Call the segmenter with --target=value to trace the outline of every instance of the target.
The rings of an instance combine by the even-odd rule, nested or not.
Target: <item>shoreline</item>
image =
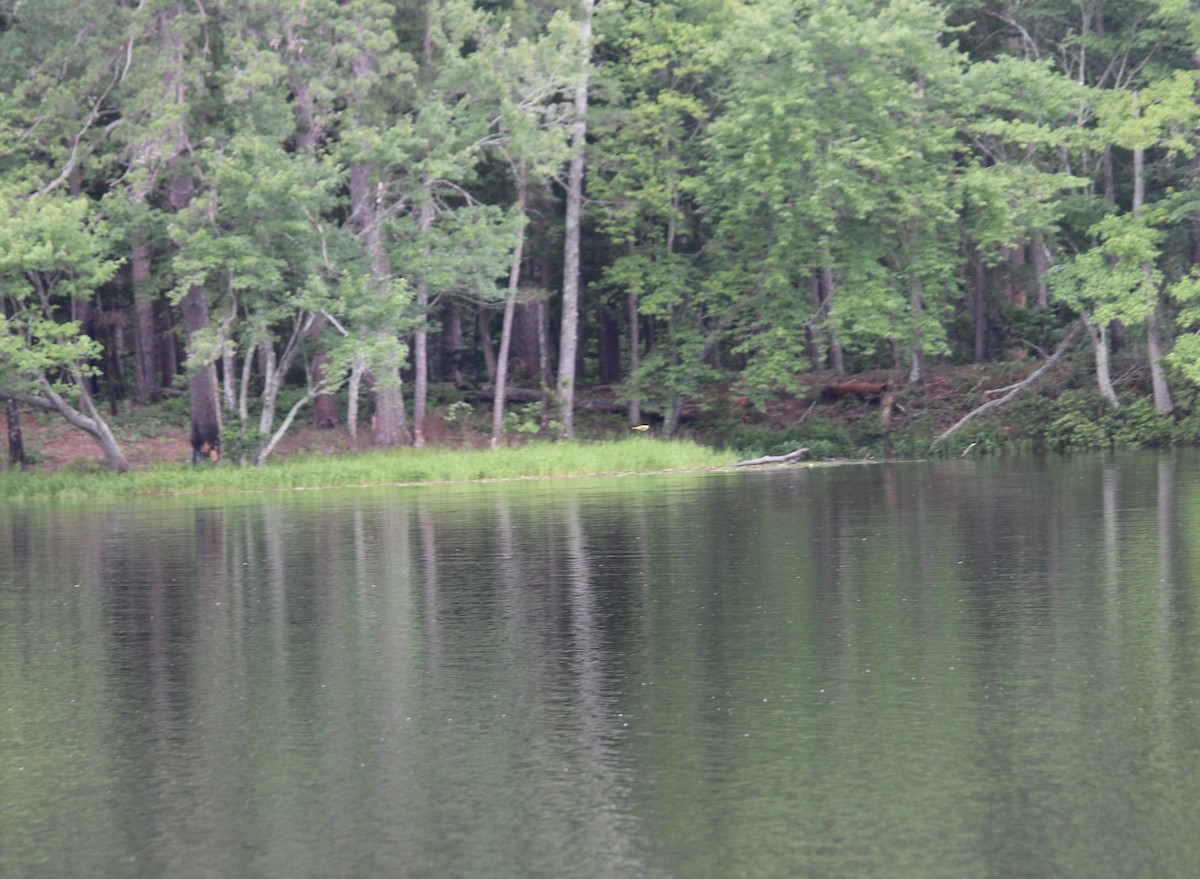
[[[166,497],[327,490],[354,490],[628,476],[714,471],[733,466],[735,454],[704,447],[690,441],[667,441],[642,436],[619,440],[596,442],[540,442],[499,449],[406,448],[384,452],[371,451],[350,455],[309,455],[286,459],[258,468],[183,464],[163,465],[123,473],[58,471],[50,473],[25,471],[0,473],[0,497],[9,503],[144,497]]]

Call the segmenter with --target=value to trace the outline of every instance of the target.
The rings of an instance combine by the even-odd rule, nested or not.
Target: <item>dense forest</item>
[[[797,391],[803,372],[887,369],[917,384],[932,365],[1048,355],[1073,335],[1090,340],[1095,387],[1113,408],[1124,405],[1111,376],[1114,355],[1144,362],[1156,412],[1171,414],[1180,388],[1200,378],[1200,13],[1188,0],[571,0],[121,0],[0,0],[0,392],[13,430],[23,406],[56,412],[97,440],[111,469],[128,466],[109,421],[125,405],[187,395],[194,453],[214,456],[235,436],[247,462],[262,463],[301,413],[366,445],[424,444],[432,387],[471,388],[494,397],[493,443],[500,441],[512,387],[542,393],[551,430],[573,437],[576,387],[613,386],[633,425],[653,418],[669,436],[698,391],[717,385],[755,405]]]

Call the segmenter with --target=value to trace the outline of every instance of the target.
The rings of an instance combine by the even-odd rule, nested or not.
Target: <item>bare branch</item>
[[[1054,353],[1044,364],[1022,381],[1012,386],[1006,395],[1000,398],[988,401],[970,412],[934,440],[935,443],[947,439],[955,433],[970,420],[977,416],[998,408],[1007,402],[1023,389],[1034,382],[1059,360],[1075,340],[1083,328],[1082,322],[1077,322],[1064,338]]]

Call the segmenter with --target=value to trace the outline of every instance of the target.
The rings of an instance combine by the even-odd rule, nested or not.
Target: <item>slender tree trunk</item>
[[[628,294],[629,350],[629,375],[636,382],[640,381],[639,373],[641,350],[639,297],[636,285],[631,283]],[[642,420],[640,395],[634,395],[629,399],[628,420],[631,426],[640,425]],[[629,249],[632,250],[632,242]]]
[[[268,435],[273,428],[276,402],[281,383],[274,345],[269,341],[263,341],[258,346],[259,371],[262,377],[261,409],[258,429],[260,437]]]
[[[1116,211],[1115,171],[1111,145],[1103,148],[1100,157],[1100,163],[1103,185],[1102,197]],[[1124,325],[1119,321],[1113,321],[1108,328],[1106,347],[1106,351],[1121,351],[1124,346]],[[1110,265],[1115,264],[1115,257],[1110,257]],[[1083,74],[1081,70],[1080,78],[1082,84]]]
[[[1028,296],[1026,286],[1026,253],[1024,243],[1013,247],[1006,248],[1006,254],[1010,272],[1009,277],[1009,303],[1016,308],[1023,309],[1027,307]]]
[[[664,438],[673,438],[677,434],[682,415],[685,399],[682,394],[676,394],[673,399],[671,406],[664,420],[662,431]]]
[[[1099,391],[1114,409],[1119,407],[1119,402],[1112,384],[1110,366],[1108,329],[1106,325],[1095,325],[1084,316],[1083,321],[1092,343],[1094,354],[1096,372]]]
[[[830,366],[837,374],[843,374],[845,370],[843,350],[831,318],[832,300],[835,293],[835,284],[831,258],[826,251],[826,264],[822,266],[820,271],[822,294],[822,305],[825,311],[829,351],[829,358]]]
[[[230,315],[222,322],[221,340],[222,384],[225,410],[231,413],[237,411],[238,401],[238,390],[236,378],[236,350],[231,341],[233,326],[237,316],[237,307],[235,299]]]
[[[822,303],[821,280],[819,271],[814,271],[809,278],[809,285],[814,315],[814,320],[808,322],[805,326],[805,352],[811,371],[819,371],[825,367],[823,357],[818,339],[818,331],[814,328],[817,322],[815,316],[822,314]]]
[[[1049,292],[1045,277],[1049,267],[1049,254],[1043,233],[1038,231],[1032,234],[1030,242],[1030,263],[1032,275],[1032,281],[1036,294],[1037,308],[1044,309],[1049,307]]]
[[[1200,266],[1200,210],[1191,212],[1188,217],[1189,235],[1189,261],[1192,266]],[[1200,153],[1189,161],[1189,177],[1193,190],[1200,187]],[[1200,102],[1200,83],[1197,87],[1197,102]]]
[[[973,304],[974,339],[974,362],[978,364],[983,363],[986,357],[986,320],[987,316],[986,303],[985,269],[981,254],[975,253],[973,261],[974,283],[972,300]]]
[[[913,339],[910,351],[910,368],[908,380],[909,384],[920,384],[924,378],[924,352],[922,347],[921,320],[923,309],[923,298],[920,278],[916,276],[915,271],[910,280],[910,306],[914,323]]]
[[[621,339],[619,326],[603,302],[597,300],[595,314],[598,343],[598,376],[601,384],[612,384],[621,381],[621,354],[620,347]]]
[[[158,365],[160,369],[159,387],[172,387],[175,379],[180,374],[180,350],[174,320],[174,309],[164,308],[160,311],[157,321],[157,336],[161,343],[159,347],[160,356]]]
[[[466,385],[462,365],[463,329],[462,310],[458,301],[447,299],[440,310],[440,349],[444,372],[438,375],[443,375],[457,387]]]
[[[417,323],[414,335],[414,381],[413,446],[420,448],[427,442],[425,433],[429,375],[428,334],[430,304],[428,281],[423,272],[418,278],[415,288]],[[427,172],[423,174],[417,226],[418,236],[426,253],[426,265],[428,265],[429,245],[427,239],[434,222],[433,186],[431,176]],[[433,65],[434,0],[426,0],[424,14],[421,66],[427,77]],[[425,156],[428,161],[428,149]]]
[[[478,332],[480,348],[484,359],[487,384],[495,383],[497,364],[497,356],[491,335],[489,309],[483,304],[479,304],[476,311],[477,332]]]
[[[7,434],[8,462],[10,467],[25,467],[28,462],[24,451],[23,436],[20,421],[20,411],[18,402],[11,398],[5,398],[5,410]]]
[[[536,301],[536,318],[538,338],[538,349],[540,386],[543,391],[543,404],[540,420],[540,425],[543,432],[547,429],[551,418],[551,391],[550,344],[549,310],[547,301],[540,296]]]
[[[1161,323],[1161,303],[1156,290],[1153,308],[1147,318],[1146,326],[1147,338],[1147,353],[1150,365],[1154,406],[1156,411],[1167,415],[1175,409],[1161,361],[1163,353],[1163,345],[1160,333]],[[1141,213],[1144,203],[1145,193],[1144,150],[1140,147],[1133,149],[1133,192],[1132,211],[1135,217]],[[1137,105],[1137,95],[1136,90],[1133,95],[1135,116],[1139,115]],[[1151,272],[1151,267],[1143,264],[1142,269],[1148,276]]]
[[[414,336],[414,385],[413,446],[424,447],[426,440],[425,431],[429,376],[428,335],[428,310],[430,305],[428,284],[426,278],[420,277],[415,286],[418,321]],[[418,212],[418,232],[422,239],[427,237],[433,225],[435,209],[432,199],[432,182],[427,176],[422,183],[423,199]]]
[[[502,323],[500,344],[495,371],[492,431],[490,441],[491,448],[498,448],[501,437],[507,389],[507,382],[514,313],[519,290],[521,267],[525,241],[525,226],[523,222],[514,250],[509,273],[507,294]],[[527,183],[524,162],[520,162],[517,172],[517,212],[524,218],[527,199]]]
[[[348,394],[347,415],[347,431],[350,442],[351,448],[358,449],[358,414],[359,396],[362,382],[367,370],[367,366],[362,357],[357,357],[352,365],[347,385]]]
[[[1147,352],[1151,367],[1152,390],[1155,410],[1162,414],[1168,414],[1175,410],[1169,387],[1162,364],[1163,348],[1161,333],[1160,305],[1157,303],[1147,318]]]
[[[580,299],[581,225],[589,87],[592,22],[595,0],[580,0],[581,15],[579,27],[581,69],[574,93],[574,115],[566,197],[563,294],[557,393],[559,399],[563,436],[569,439],[574,437],[574,404]]]

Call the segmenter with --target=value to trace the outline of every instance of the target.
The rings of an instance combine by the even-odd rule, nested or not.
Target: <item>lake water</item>
[[[28,506],[0,511],[0,877],[664,877],[1179,877],[1200,875],[1200,455],[1192,452],[1010,461],[907,463],[518,484]]]

